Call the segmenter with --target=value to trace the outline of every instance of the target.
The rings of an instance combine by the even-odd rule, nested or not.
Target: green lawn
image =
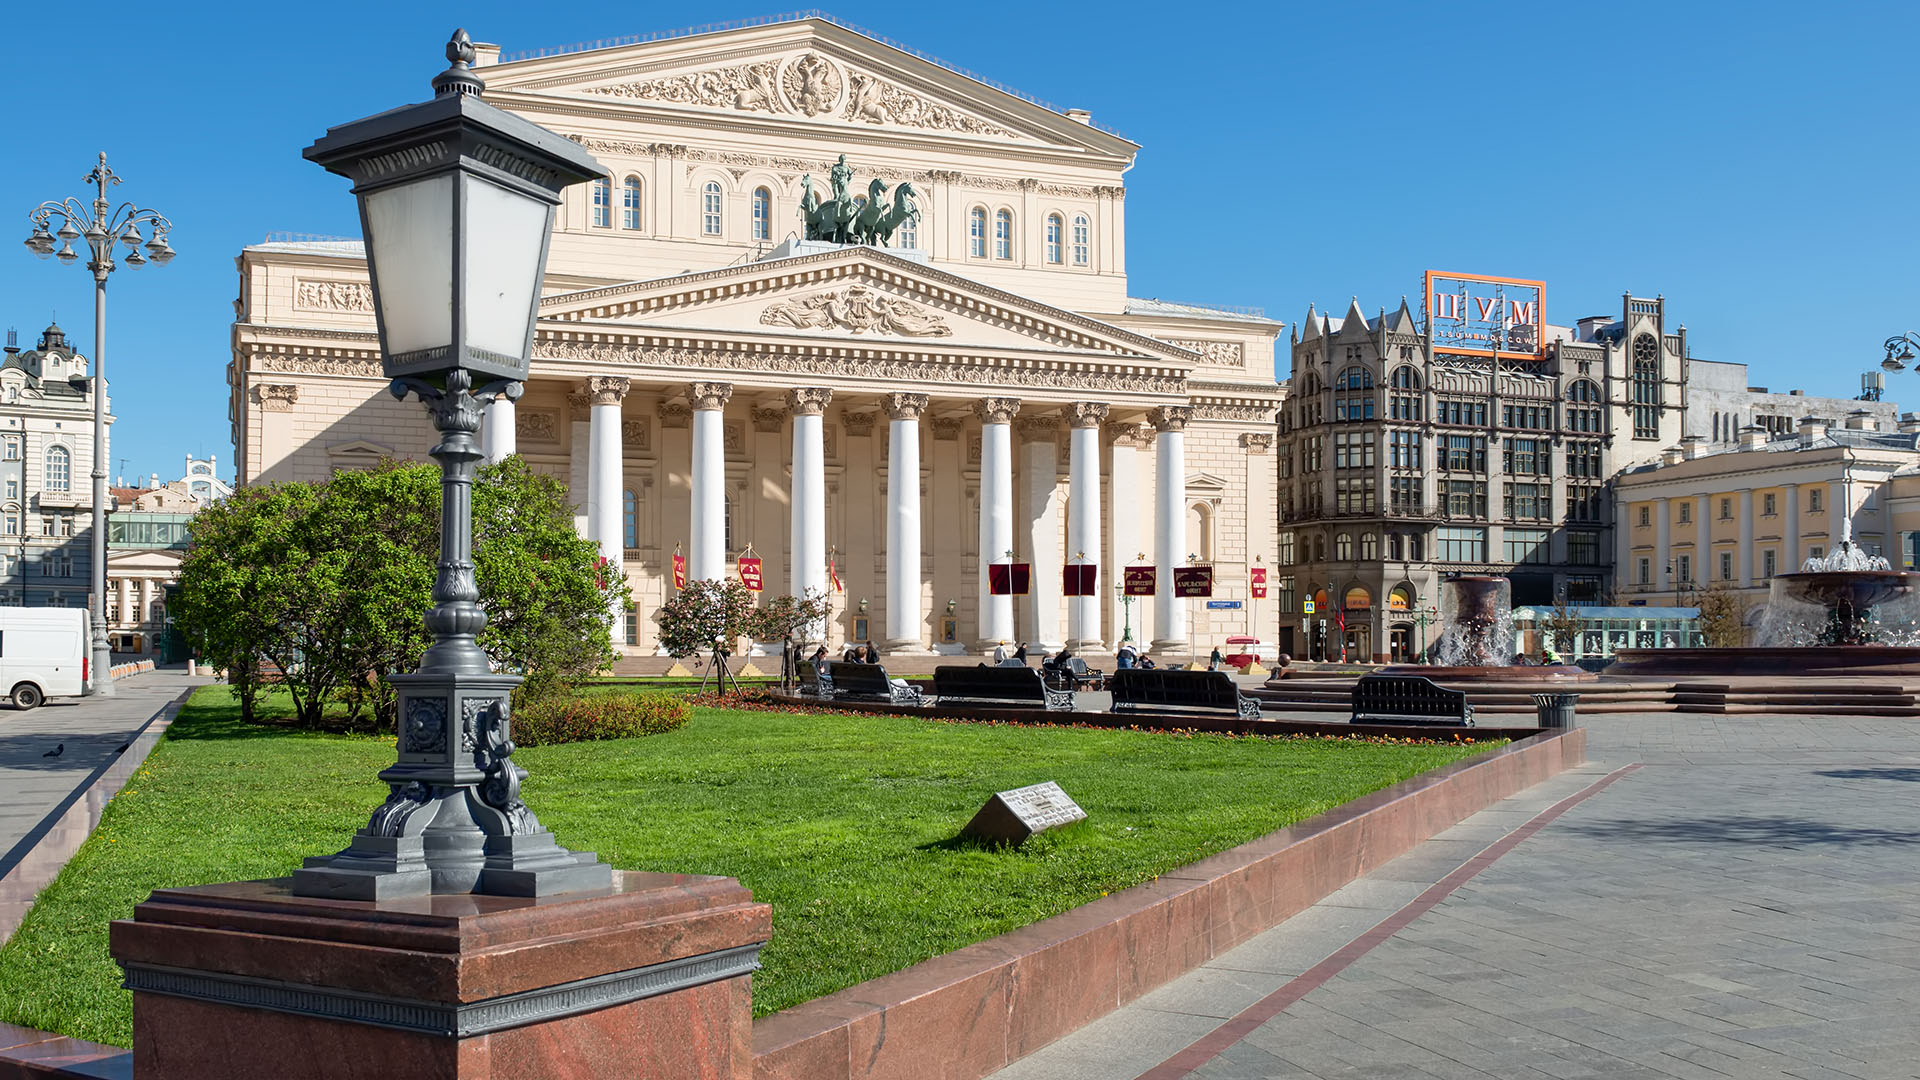
[[[542,820],[569,847],[595,850],[616,867],[733,875],[774,906],[775,931],[754,986],[757,1012],[772,1012],[1071,908],[1489,745],[1400,745],[933,722],[908,717],[809,715],[700,708],[685,729],[651,738],[524,749],[515,756],[532,774],[524,793]],[[107,952],[107,924],[158,887],[285,875],[303,856],[336,851],[385,794],[373,773],[393,760],[392,740],[306,733],[240,724],[224,687],[200,690],[144,767],[108,808],[101,826],[0,951],[0,1020],[124,1046],[131,1041],[130,999]],[[1091,820],[1016,849],[991,850],[953,841],[958,830],[991,792],[1051,779],[1087,809]]]

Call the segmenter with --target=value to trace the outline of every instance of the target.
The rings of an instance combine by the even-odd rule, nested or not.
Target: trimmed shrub
[[[633,738],[673,731],[691,719],[692,707],[684,698],[658,694],[598,694],[579,696],[563,693],[543,696],[515,707],[512,720],[512,739],[517,746],[536,746],[596,740]]]

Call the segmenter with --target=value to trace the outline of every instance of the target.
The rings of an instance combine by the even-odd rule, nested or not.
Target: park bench
[[[1117,713],[1138,708],[1233,712],[1243,719],[1261,719],[1261,705],[1257,699],[1246,697],[1228,674],[1221,672],[1129,668],[1117,670],[1107,679],[1107,687],[1113,697],[1112,711]]]
[[[1097,689],[1101,688],[1103,673],[1096,669],[1090,669],[1082,658],[1070,656],[1064,668],[1057,665],[1045,665],[1044,672],[1047,684],[1051,687],[1062,690]]]
[[[1059,689],[1047,684],[1038,671],[1024,666],[968,666],[947,665],[936,667],[933,680],[933,695],[942,704],[952,701],[969,700],[1039,704],[1052,711],[1072,711],[1074,703],[1072,691]]]
[[[1465,693],[1440,686],[1423,676],[1383,675],[1368,675],[1357,681],[1352,692],[1350,722],[1424,723],[1474,725],[1473,709]]]
[[[825,662],[815,681],[824,683],[826,692],[821,695],[851,699],[884,700],[894,704],[922,704],[922,695],[918,689],[893,683],[882,665],[842,662]]]

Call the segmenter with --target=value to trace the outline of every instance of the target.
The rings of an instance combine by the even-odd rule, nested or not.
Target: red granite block
[[[1010,980],[1008,957],[963,977],[951,978],[938,962],[961,954],[955,952],[865,985],[888,983],[893,994],[860,995],[875,1011],[853,1019],[848,1030],[849,1075],[857,1080],[977,1080],[1009,1062],[1008,1039]]]
[[[130,1080],[132,1073],[131,1055],[123,1049],[0,1023],[0,1080]]]
[[[1118,1007],[1118,973],[1126,951],[1125,920],[1117,921],[1081,910],[1050,919],[1026,930],[1045,928],[1049,941],[1035,941],[1041,935],[1014,933],[998,940],[1011,950],[1033,946],[1012,961],[1009,987],[1008,1060],[1026,1055]]]

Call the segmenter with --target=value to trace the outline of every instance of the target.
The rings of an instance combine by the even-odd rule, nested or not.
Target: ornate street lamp
[[[396,398],[416,393],[427,406],[441,439],[429,453],[442,467],[441,554],[426,624],[434,639],[415,673],[390,676],[399,696],[399,760],[379,774],[391,793],[345,851],[311,860],[293,875],[296,895],[368,900],[439,893],[539,896],[610,886],[612,869],[589,854],[561,849],[518,795],[525,772],[510,761],[510,695],[520,677],[494,673],[476,638],[486,624],[471,558],[471,483],[482,454],[476,439],[486,405],[497,396],[517,399],[527,376],[535,315],[554,213],[564,187],[605,174],[596,160],[568,139],[481,101],[482,82],[470,72],[474,48],[462,29],[445,48],[451,66],[432,81],[435,98],[328,130],[303,156],[353,181],[360,209],[385,370]]]
[[[91,693],[114,695],[106,615],[107,461],[105,410],[107,384],[104,373],[106,283],[116,267],[115,243],[125,245],[124,264],[137,269],[149,262],[163,266],[175,256],[168,239],[173,223],[157,211],[127,202],[114,209],[107,199],[107,186],[122,183],[109,167],[102,151],[94,169],[83,179],[97,188],[90,206],[75,198],[43,203],[28,215],[34,227],[25,244],[40,259],[52,256],[69,265],[81,257],[72,244],[84,239],[89,256],[86,266],[95,279],[93,380],[92,524],[91,547]]]
[[[1888,337],[1884,343],[1885,356],[1881,363],[1882,368],[1888,371],[1897,371],[1904,370],[1908,363],[1915,359],[1914,345],[1920,344],[1920,334],[1912,331]]]

